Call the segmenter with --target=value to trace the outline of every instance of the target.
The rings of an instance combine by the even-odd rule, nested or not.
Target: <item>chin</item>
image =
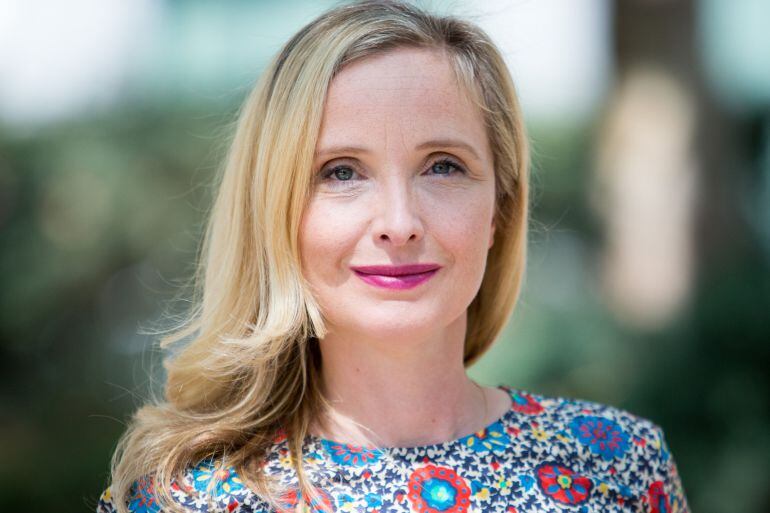
[[[344,331],[355,331],[370,334],[375,337],[393,340],[412,338],[423,333],[427,336],[434,334],[443,327],[451,324],[452,320],[432,309],[422,309],[406,303],[405,307],[389,308],[385,306],[370,310],[364,308],[357,310],[355,319],[348,318],[343,320],[339,325],[349,327]]]

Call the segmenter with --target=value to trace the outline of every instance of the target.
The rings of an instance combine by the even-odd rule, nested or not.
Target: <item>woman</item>
[[[555,511],[561,508],[666,511],[687,509],[681,483],[659,427],[626,411],[591,402],[532,394],[505,387],[481,387],[469,379],[464,369],[488,349],[510,315],[519,293],[525,262],[527,218],[528,152],[523,121],[509,74],[497,49],[477,26],[453,18],[432,16],[400,1],[371,1],[334,8],[299,31],[273,60],[243,107],[206,234],[200,280],[201,297],[188,326],[161,344],[165,347],[192,334],[192,340],[166,361],[168,376],[165,398],[138,410],[113,459],[112,484],[101,497],[97,511]]]

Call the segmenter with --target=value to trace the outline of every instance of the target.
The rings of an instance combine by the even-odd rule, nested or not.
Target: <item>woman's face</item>
[[[321,305],[330,333],[391,337],[394,343],[412,336],[439,331],[463,315],[481,285],[489,249],[493,242],[493,220],[495,191],[493,161],[481,111],[465,95],[456,82],[446,56],[434,50],[401,48],[347,65],[332,81],[326,102],[314,165],[315,179],[310,203],[303,215],[300,238],[303,271]],[[416,276],[415,269],[395,270],[412,276],[393,277],[381,276],[385,271],[368,269],[375,275],[358,274],[353,268],[363,266],[400,266],[408,264],[435,264],[439,270]]]

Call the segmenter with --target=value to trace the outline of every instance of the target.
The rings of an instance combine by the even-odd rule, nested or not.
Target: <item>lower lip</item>
[[[354,271],[357,276],[367,283],[379,287],[391,289],[411,289],[430,279],[439,269],[435,269],[427,272],[398,276],[389,276],[369,274],[365,274]]]

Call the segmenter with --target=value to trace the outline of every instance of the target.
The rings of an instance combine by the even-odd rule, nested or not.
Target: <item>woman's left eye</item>
[[[454,171],[464,174],[465,170],[458,164],[452,160],[447,158],[445,158],[437,161],[432,164],[430,169],[436,174],[441,175],[450,175]]]

